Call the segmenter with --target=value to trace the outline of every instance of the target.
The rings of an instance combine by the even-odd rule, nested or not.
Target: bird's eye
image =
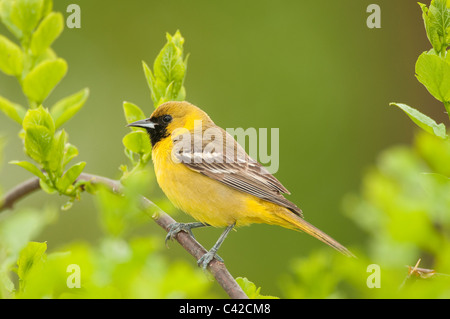
[[[168,123],[170,123],[172,119],[172,116],[170,115],[165,115],[162,117],[162,121],[167,124]]]

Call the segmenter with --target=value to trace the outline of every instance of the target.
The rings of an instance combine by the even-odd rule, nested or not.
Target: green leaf
[[[0,282],[2,293],[4,292],[4,288],[13,293],[8,296],[8,294],[2,294],[2,298],[17,297],[18,288],[16,289],[9,278],[13,269],[17,273],[17,262],[22,251],[29,245],[29,241],[35,238],[42,230],[45,226],[54,221],[57,215],[57,211],[53,208],[47,207],[37,209],[25,207],[17,210],[12,214],[0,222],[0,243],[2,254],[0,261]],[[22,280],[19,282],[22,284]]]
[[[14,0],[3,0],[1,1],[0,2],[0,16],[1,20],[3,23],[8,29],[17,39],[21,39],[23,36],[23,32],[12,22],[11,18],[12,6],[14,2]]]
[[[64,152],[63,163],[63,167],[64,167],[74,158],[79,155],[78,149],[73,145],[69,143],[66,143]]]
[[[53,1],[51,0],[43,0],[42,15],[42,17],[46,17],[49,13],[50,14],[53,8]]]
[[[173,37],[168,33],[166,34],[167,42],[155,60],[154,65],[154,74],[156,78],[166,83],[170,83],[175,80],[182,81],[184,76],[184,62],[182,58],[183,52],[183,46],[184,40],[178,30]]]
[[[55,126],[52,118],[48,111],[41,106],[38,108],[29,110],[26,114],[23,123],[23,127],[25,131],[24,145],[27,153],[32,159],[41,164],[46,163],[50,155],[53,144],[53,140],[55,131]]]
[[[16,161],[11,161],[10,164],[13,164],[21,167],[27,170],[33,174],[41,179],[43,179],[45,180],[46,178],[42,171],[37,167],[33,164],[29,162],[25,161],[20,161],[22,162]]]
[[[82,172],[86,164],[85,162],[81,162],[74,165],[64,173],[64,174],[57,182],[57,186],[60,191],[64,191],[68,189],[76,180]]]
[[[25,131],[31,128],[34,128],[38,126],[42,126],[46,128],[54,134],[55,130],[55,125],[52,117],[46,108],[41,106],[36,109],[32,109],[28,110],[25,116],[22,124]]]
[[[64,26],[64,21],[63,17],[61,13],[52,12],[43,19],[36,30],[33,34],[31,39],[30,48],[33,54],[37,56],[44,52],[58,37],[62,33]]]
[[[143,62],[144,71],[151,93],[152,99],[156,107],[165,101],[185,99],[185,92],[183,85],[187,67],[187,59],[184,59],[183,50],[184,39],[178,30],[173,36],[166,34],[167,42],[154,61],[153,70],[153,74],[145,62]]]
[[[135,131],[128,133],[123,139],[123,143],[125,147],[135,153],[143,155],[151,152],[151,148],[150,141],[148,137],[146,132],[140,131]]]
[[[37,25],[42,16],[43,0],[15,0],[12,4],[10,16],[11,20],[25,35],[29,35]]]
[[[47,245],[44,241],[44,243],[33,242],[29,242],[27,246],[20,252],[19,258],[17,263],[18,267],[17,273],[21,281],[26,280],[27,276],[28,276],[32,269],[40,266],[44,263],[46,259],[46,255],[45,253],[47,249]]]
[[[244,277],[239,277],[235,279],[237,280],[236,281],[242,289],[250,299],[279,299],[278,297],[262,295],[260,293],[261,287],[257,288],[255,284]]]
[[[86,88],[82,90],[61,100],[56,103],[50,108],[50,112],[53,117],[55,121],[55,124],[57,128],[73,117],[84,105],[89,95],[89,89]]]
[[[40,179],[39,182],[40,188],[45,192],[48,194],[53,194],[57,193],[57,190],[53,187],[55,186],[51,185],[51,181],[47,179],[47,180]]]
[[[13,282],[9,277],[9,264],[10,260],[6,259],[0,267],[0,284],[8,293],[13,294],[14,290],[15,290],[15,286]]]
[[[419,3],[422,10],[422,15],[427,35],[427,36],[435,51],[438,54],[444,53],[449,43],[450,33],[450,12],[447,6],[447,0],[432,0],[428,9],[425,4]]]
[[[69,199],[65,204],[61,206],[61,210],[66,211],[68,211],[71,207],[72,209],[75,199],[75,197],[73,197]]]
[[[398,107],[404,111],[412,120],[415,123],[421,128],[427,132],[443,139],[447,139],[446,129],[444,124],[437,124],[434,120],[415,109],[410,107],[407,105],[399,103],[390,103],[390,104]]]
[[[47,212],[36,208],[23,208],[25,209],[18,210],[13,214],[4,219],[0,225],[0,241],[3,247],[8,247],[8,254],[18,255],[20,252],[27,244],[31,240],[42,231],[46,224],[53,220],[56,212],[52,209]],[[18,259],[15,256],[15,261]]]
[[[38,105],[42,103],[54,88],[66,74],[67,70],[67,64],[65,60],[61,58],[54,60],[46,60],[35,67],[25,78],[23,82],[23,90],[25,94],[31,101],[35,101]]]
[[[25,136],[24,144],[26,152],[32,159],[41,164],[45,164],[47,161],[52,147],[53,139],[53,134],[49,130],[44,127],[40,126],[40,127],[31,128],[26,131]]]
[[[147,82],[149,89],[150,89],[152,101],[155,103],[159,100],[160,96],[162,96],[162,93],[158,91],[158,90],[155,84],[156,81],[150,69],[147,64],[143,61],[142,62],[144,72]]]
[[[20,76],[23,70],[23,55],[22,51],[19,46],[14,43],[7,38],[0,34],[0,70],[6,74],[16,76]]]
[[[52,147],[50,151],[50,155],[48,157],[48,169],[52,172],[56,172],[58,177],[62,174],[63,166],[63,161],[66,141],[67,137],[65,132],[66,131],[62,130],[54,135]]]
[[[18,104],[12,102],[0,96],[0,110],[6,115],[21,125],[22,125],[23,119],[26,113],[26,112],[25,108]]]
[[[416,63],[415,72],[418,79],[437,100],[444,102],[450,100],[450,64],[446,60],[441,58],[438,56],[431,53],[424,52],[419,57]]]
[[[146,117],[143,111],[136,105],[132,103],[128,102],[123,102],[123,107],[126,120],[128,124],[140,120],[145,119]]]

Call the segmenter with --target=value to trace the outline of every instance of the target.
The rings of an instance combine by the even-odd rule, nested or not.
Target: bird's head
[[[199,108],[192,104],[184,101],[181,102],[177,101],[170,101],[160,105],[152,114],[149,118],[128,124],[128,126],[145,128],[150,136],[152,147],[165,138],[170,137],[175,130],[180,129],[185,129],[192,131],[196,122],[197,121],[201,121],[203,128],[208,127],[214,124],[207,114]]]

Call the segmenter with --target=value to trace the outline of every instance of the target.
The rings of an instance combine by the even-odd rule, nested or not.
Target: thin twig
[[[208,266],[209,270],[231,299],[247,299],[247,296],[226,268],[225,264],[215,259],[213,259]],[[0,203],[0,212],[13,206],[16,202],[25,196],[40,188],[38,178],[32,178],[18,185],[8,192],[5,195]],[[142,209],[147,212],[152,211],[152,219],[167,232],[169,229],[169,226],[176,221],[146,197],[141,196]],[[198,260],[202,256],[207,252],[205,248],[186,232],[179,232],[175,237],[182,247]],[[79,176],[78,180],[88,181],[94,184],[103,184],[113,191],[118,193],[122,192],[123,187],[119,181],[113,180],[105,177],[84,173]]]
[[[39,180],[38,178],[32,178],[18,185],[5,194],[0,202],[0,212],[6,209],[12,209],[15,203],[23,197],[28,195],[36,190],[40,189]]]

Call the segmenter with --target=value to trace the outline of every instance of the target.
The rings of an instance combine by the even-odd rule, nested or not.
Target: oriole
[[[171,102],[160,105],[149,118],[132,123],[127,126],[146,128],[152,144],[152,157],[157,182],[170,201],[177,207],[200,222],[192,223],[173,223],[165,240],[172,239],[180,230],[192,234],[191,229],[204,226],[227,227],[211,250],[199,259],[198,264],[205,269],[214,257],[222,259],[215,254],[225,238],[234,226],[242,226],[254,223],[263,223],[277,225],[287,228],[302,231],[313,236],[348,256],[354,256],[349,250],[328,235],[304,220],[300,209],[284,197],[283,193],[290,194],[285,187],[259,163],[246,154],[245,150],[226,131],[215,125],[208,115],[199,108],[187,102]],[[194,131],[200,126],[201,132]]]

